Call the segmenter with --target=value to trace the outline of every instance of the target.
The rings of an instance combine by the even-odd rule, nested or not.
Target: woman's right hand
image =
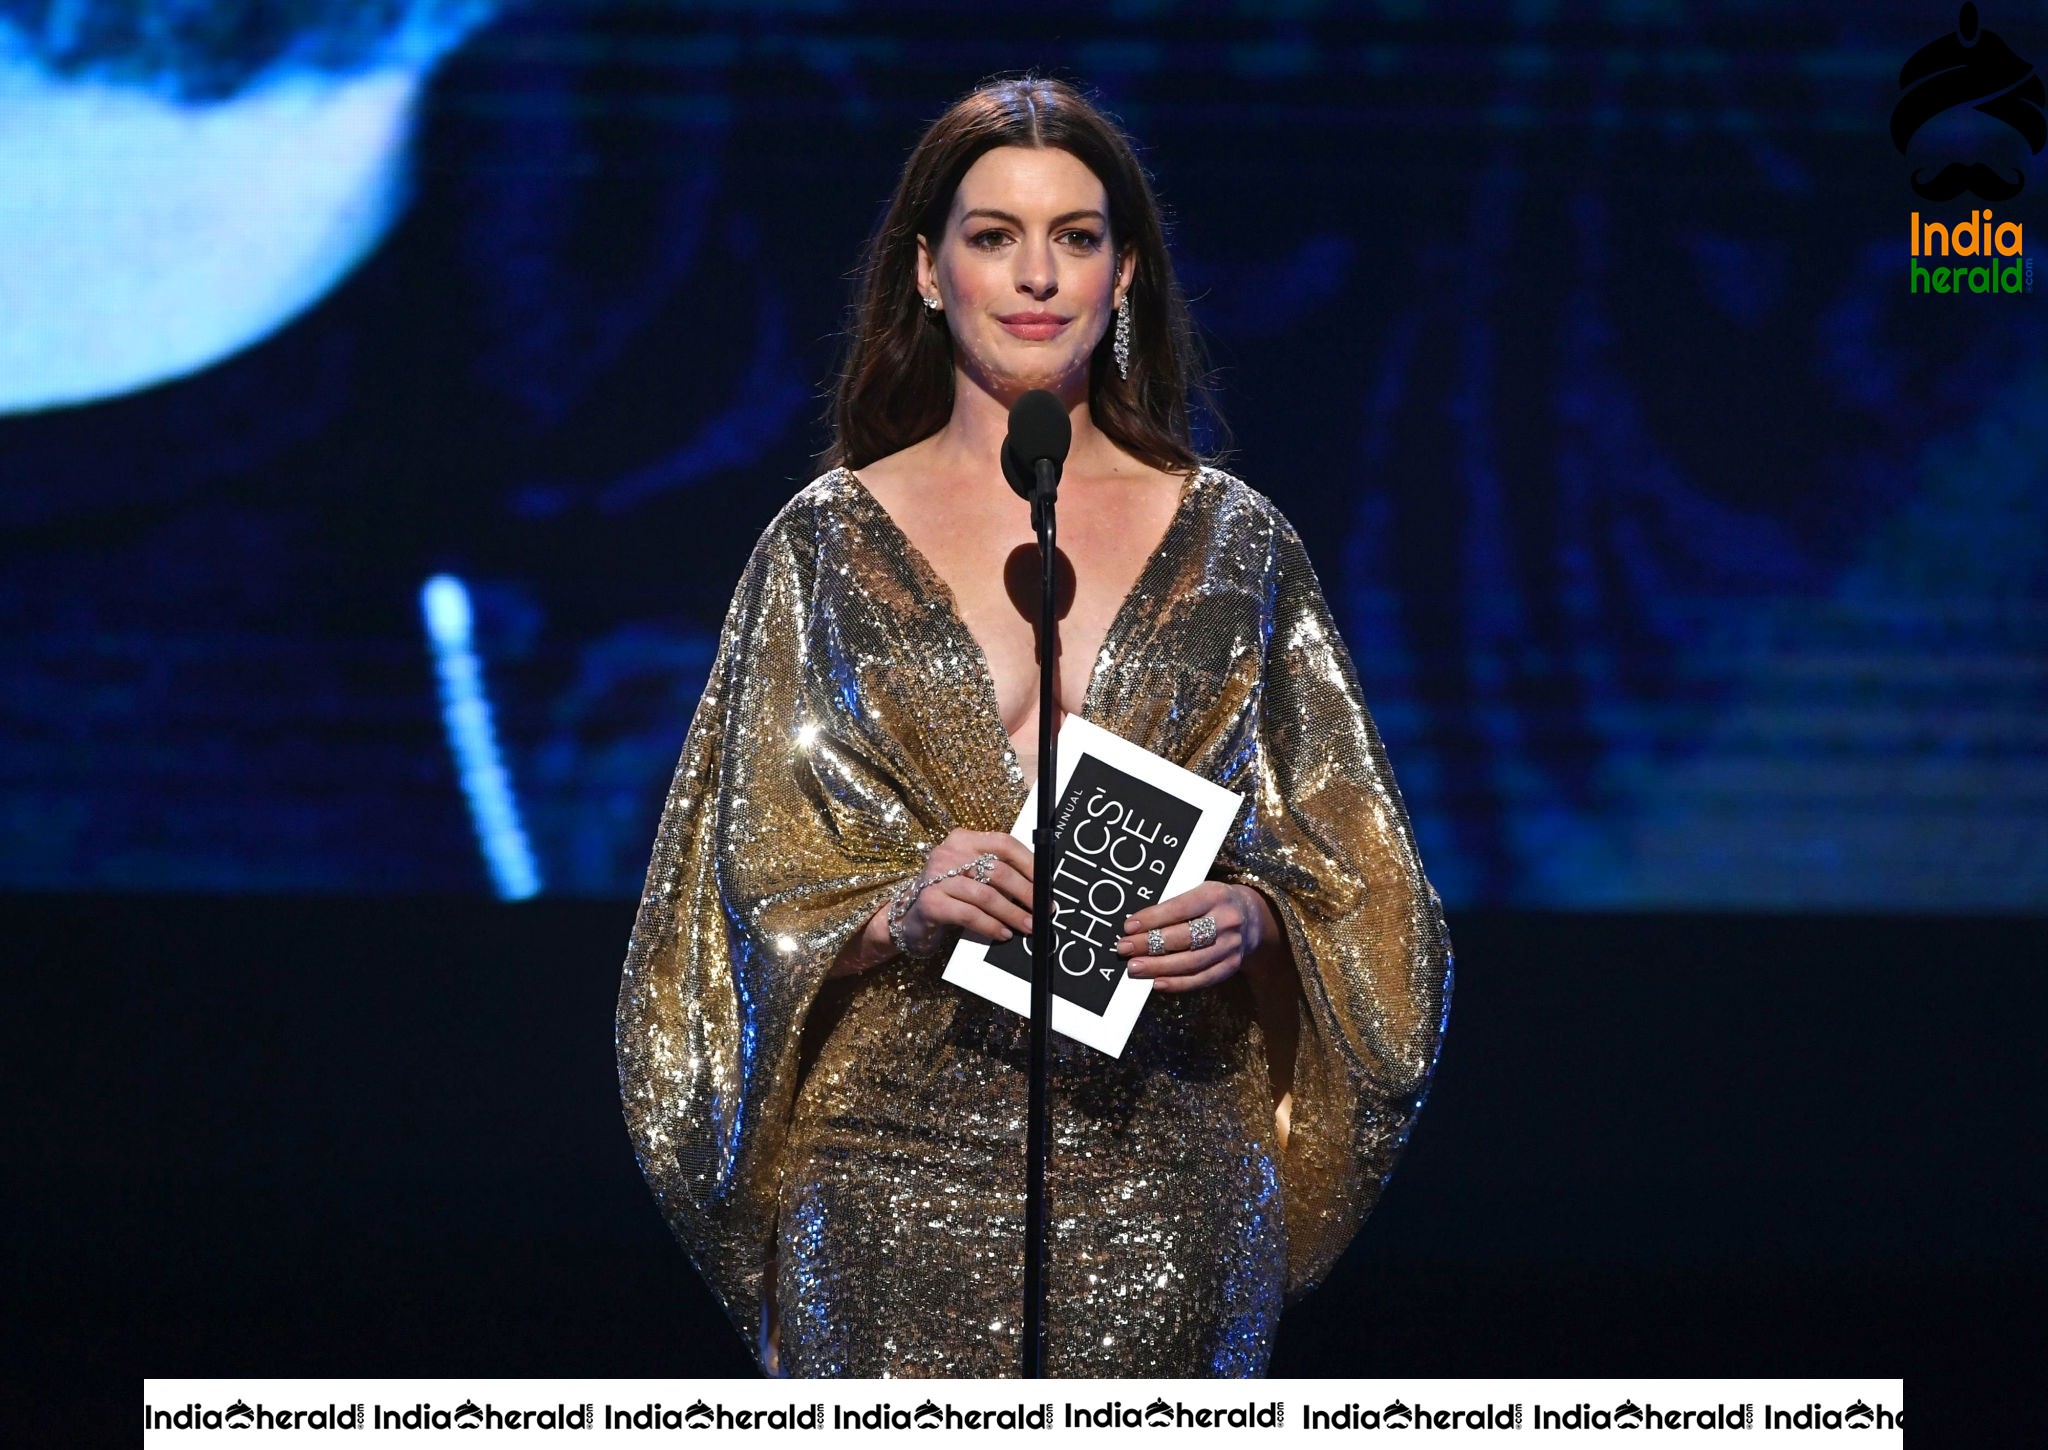
[[[900,930],[905,941],[921,956],[934,950],[941,935],[950,929],[1005,942],[1015,933],[1030,934],[1033,854],[1020,842],[1008,834],[954,830],[931,852],[919,876],[933,883],[920,892],[902,921]],[[999,858],[986,885],[964,872],[942,880],[934,879],[957,867],[966,867],[985,853]]]
[[[977,882],[964,872],[933,884],[921,891],[900,924],[905,941],[920,955],[933,951],[946,931],[960,930],[1000,941],[1031,930],[1032,854],[1023,844],[1007,834],[954,830],[932,850],[917,877],[930,880],[957,866],[967,866],[984,853],[996,855],[997,863],[988,883]],[[893,894],[839,953],[829,975],[836,977],[858,974],[898,954],[889,934],[887,918]]]

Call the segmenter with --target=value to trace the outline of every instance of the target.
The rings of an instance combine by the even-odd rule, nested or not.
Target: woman
[[[956,932],[1028,932],[1031,854],[1007,834],[1034,776],[1037,560],[1027,514],[997,466],[1009,404],[1027,388],[1051,388],[1068,406],[1074,432],[1061,490],[1061,547],[1073,575],[1056,638],[1059,704],[1248,798],[1210,882],[1133,917],[1119,947],[1156,987],[1121,1059],[1054,1038],[1046,1365],[1057,1376],[1262,1374],[1280,1307],[1324,1274],[1375,1199],[1421,1102],[1449,1003],[1449,944],[1376,732],[1300,541],[1268,500],[1196,457],[1187,426],[1194,348],[1149,186],[1124,135],[1069,86],[1030,77],[977,89],[933,125],[912,155],[869,255],[836,408],[835,467],[799,493],[763,535],[746,569],[667,801],[619,996],[618,1041],[625,1111],[644,1172],[679,1236],[771,1373],[1010,1375],[1019,1366],[1026,1022],[940,981],[938,955]]]

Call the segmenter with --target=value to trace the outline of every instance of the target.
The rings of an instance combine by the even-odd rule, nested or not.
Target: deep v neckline
[[[852,468],[841,467],[840,472],[863,503],[898,544],[902,556],[932,596],[940,601],[976,666],[983,713],[1001,741],[1012,781],[1022,781],[1025,773],[1001,714],[1000,697],[986,650],[967,623],[953,588]],[[1152,575],[1162,568],[1198,489],[1206,482],[1208,469],[1201,465],[1183,481],[1176,506],[1165,528],[1115,610],[1092,663],[1078,715],[1092,722],[1098,682],[1105,676],[1104,665]]]

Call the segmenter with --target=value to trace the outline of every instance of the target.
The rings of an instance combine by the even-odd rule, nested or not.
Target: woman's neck
[[[992,487],[1004,487],[1000,463],[1001,448],[1008,434],[1008,411],[1015,400],[986,388],[966,374],[956,371],[953,408],[947,422],[930,441],[932,464],[947,476],[987,478]],[[1077,478],[1108,470],[1116,446],[1094,425],[1085,395],[1062,399],[1072,426],[1072,442],[1064,473]]]

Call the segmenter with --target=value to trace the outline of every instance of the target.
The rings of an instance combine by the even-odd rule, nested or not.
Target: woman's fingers
[[[1005,865],[1019,874],[1028,882],[1032,877],[1033,857],[1031,849],[1011,835],[987,832],[963,831],[952,832],[940,848],[949,857],[941,867],[968,862],[983,854],[994,854]],[[941,865],[937,860],[939,852],[934,852],[934,866]]]
[[[1019,888],[1025,900],[1019,903],[1013,892],[1007,892],[994,883],[986,885],[969,881],[964,884],[963,897],[987,915],[994,917],[1015,931],[1028,934],[1031,930],[1032,918],[1028,902],[1029,894],[1028,882],[1020,885],[1011,871],[1011,884]]]
[[[1233,932],[1219,937],[1216,942],[1200,949],[1172,952],[1159,956],[1140,956],[1130,959],[1127,970],[1135,978],[1152,980],[1159,986],[1173,985],[1178,988],[1196,984],[1205,984],[1204,975],[1213,969],[1224,967],[1234,970],[1241,957],[1239,935]],[[1226,969],[1215,980],[1229,974]]]
[[[1028,913],[1032,903],[1032,884],[1029,878],[1006,864],[998,866],[992,875],[989,883],[1010,901],[1016,903]]]
[[[1012,899],[1028,904],[1031,898],[1032,856],[1030,851],[1013,837],[984,832],[954,831],[927,858],[923,874],[934,881],[949,871],[971,876],[975,861],[986,855],[996,857],[988,879]]]
[[[918,907],[930,921],[1005,941],[1012,932],[1029,933],[1031,920],[1029,911],[992,885],[986,885],[964,877],[956,877],[929,887],[919,898]]]
[[[1195,949],[1193,920],[1206,915],[1214,929],[1212,940],[1219,942],[1227,938],[1241,938],[1245,924],[1242,912],[1232,905],[1219,907],[1207,912],[1197,911],[1195,919],[1175,919],[1169,924],[1154,928],[1142,927],[1118,939],[1116,950],[1123,956],[1140,959],[1150,956],[1150,930],[1159,930],[1169,953],[1181,953]],[[1143,922],[1143,913],[1131,920]]]
[[[981,849],[994,852],[1010,867],[1021,875],[1027,883],[1032,879],[1034,864],[1034,856],[1031,848],[1009,834],[988,836],[988,844]]]
[[[1242,964],[1241,960],[1233,958],[1217,963],[1193,975],[1154,980],[1154,990],[1170,993],[1190,992],[1213,986],[1227,979],[1238,971]]]
[[[996,941],[1007,941],[1014,935],[1013,930],[998,919],[975,907],[967,906],[962,909],[959,920],[954,923],[964,934]]]
[[[1124,927],[1127,940],[1134,936],[1142,948],[1146,932],[1154,929],[1168,929],[1183,927],[1191,920],[1206,915],[1214,918],[1219,928],[1243,925],[1242,908],[1229,883],[1205,881],[1185,892],[1139,911],[1125,920]]]

